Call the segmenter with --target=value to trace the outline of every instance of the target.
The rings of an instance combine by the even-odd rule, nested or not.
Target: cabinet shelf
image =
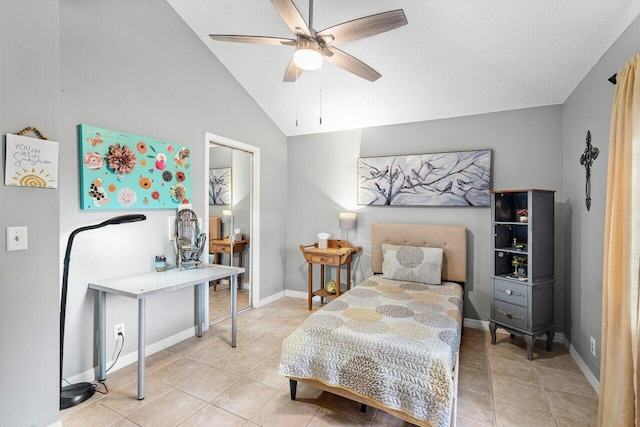
[[[511,247],[496,247],[494,250],[497,252],[504,252],[527,255],[528,254],[528,250],[522,249],[518,249]]]
[[[516,282],[517,283],[525,283],[529,280],[527,276],[519,276],[522,278],[517,279],[509,276],[511,276],[512,275],[504,274],[500,274],[502,275],[496,275],[491,277],[494,279],[498,279]]]
[[[330,293],[325,289],[323,287],[312,292],[312,296],[317,296],[325,298],[333,299],[338,297],[340,295],[338,295],[334,292],[335,293]]]

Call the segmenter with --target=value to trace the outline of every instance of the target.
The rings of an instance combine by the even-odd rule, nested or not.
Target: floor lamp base
[[[95,392],[95,388],[93,384],[86,382],[82,382],[63,387],[61,388],[60,395],[60,410],[69,408],[79,404],[92,397]]]

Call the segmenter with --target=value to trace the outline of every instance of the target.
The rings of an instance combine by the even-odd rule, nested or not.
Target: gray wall
[[[354,265],[357,282],[370,274],[370,225],[375,222],[454,224],[466,225],[469,229],[469,276],[465,291],[465,317],[487,321],[490,315],[492,287],[491,274],[490,208],[406,207],[365,207],[356,205],[357,187],[357,158],[398,154],[414,154],[466,150],[493,149],[492,189],[536,188],[556,190],[556,202],[563,199],[563,180],[562,111],[560,105],[441,120],[371,128],[362,130],[291,137],[288,143],[288,163],[287,262],[286,279],[287,289],[307,292],[307,266],[299,249],[299,244],[309,244],[317,241],[317,232],[330,232],[333,238],[346,238],[346,233],[338,228],[338,212],[358,210],[358,230],[350,232],[349,239],[364,249]],[[558,329],[562,330],[562,217],[562,209],[556,204],[556,275],[557,279],[555,309]]]
[[[166,2],[153,0],[96,2],[92,1],[62,0],[60,5],[61,75],[61,151],[60,232],[63,239],[75,228],[124,213],[79,211],[78,156],[76,126],[83,123],[190,145],[192,150],[193,208],[199,216],[203,215],[208,174],[204,169],[205,148],[204,133],[209,132],[260,147],[262,151],[262,243],[260,263],[264,272],[260,289],[264,298],[281,291],[284,271],[273,266],[283,265],[285,192],[271,190],[286,179],[286,138],[266,115]],[[145,210],[147,221],[95,230],[77,236],[72,258],[69,303],[72,308],[69,319],[65,374],[70,376],[87,371],[97,365],[93,349],[95,328],[95,295],[86,288],[87,281],[152,270],[154,255],[165,253],[168,240],[167,217],[176,213],[172,210]],[[149,298],[147,302],[147,344],[157,342],[194,326],[194,290],[187,289]],[[107,354],[111,356],[115,343],[110,332],[114,323],[125,322],[127,339],[123,355],[136,351],[137,302],[123,297],[107,296]]]
[[[563,133],[565,158],[564,162],[565,188],[564,213],[565,247],[564,295],[565,305],[565,334],[595,376],[599,379],[600,365],[600,351],[602,319],[602,293],[604,229],[610,122],[615,86],[606,80],[627,63],[630,58],[640,50],[640,18],[637,18],[587,75],[563,105],[564,126]],[[593,146],[599,148],[599,154],[591,169],[591,189],[592,205],[588,212],[585,205],[585,168],[578,162],[585,149],[587,131],[591,132]],[[595,358],[590,352],[590,337],[594,337],[597,341]]]
[[[58,326],[60,273],[59,247],[59,189],[41,189],[4,186],[4,166],[0,192],[0,348],[0,424],[10,426],[45,426],[58,420],[59,332]],[[36,126],[51,140],[60,141],[59,114],[60,109],[59,76],[58,1],[33,1],[25,2],[3,2],[0,11],[0,132],[3,136],[0,151],[0,164],[5,165],[5,134],[17,132],[27,126]],[[6,226],[28,226],[28,251],[6,252],[5,231]]]

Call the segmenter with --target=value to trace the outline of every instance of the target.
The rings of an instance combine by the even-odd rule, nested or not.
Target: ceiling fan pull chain
[[[298,116],[299,104],[298,87],[298,83],[299,77],[298,73],[298,69],[296,66],[296,78],[295,82],[296,102],[296,108],[295,106],[296,111],[295,114],[296,118],[295,123],[296,121],[296,127],[298,127]]]
[[[319,124],[322,125],[322,86],[323,78],[322,67],[320,70],[320,96],[319,115]]]

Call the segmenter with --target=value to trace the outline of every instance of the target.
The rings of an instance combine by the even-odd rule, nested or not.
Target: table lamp
[[[352,212],[344,212],[339,214],[339,228],[347,231],[347,242],[348,240],[348,230],[355,229],[357,225],[357,217],[356,213]]]
[[[142,221],[146,219],[146,215],[136,214],[130,214],[111,218],[99,224],[81,227],[73,231],[69,237],[65,253],[62,286],[60,317],[60,409],[66,409],[76,405],[88,399],[95,393],[95,389],[94,385],[88,382],[84,382],[73,384],[63,387],[62,382],[63,360],[64,340],[65,322],[68,282],[68,276],[72,244],[75,237],[78,233],[107,226]]]
[[[224,224],[231,224],[227,227],[228,229],[228,235],[230,242],[231,240],[232,216],[232,211],[230,210],[223,210],[222,213],[222,218],[221,222]]]

